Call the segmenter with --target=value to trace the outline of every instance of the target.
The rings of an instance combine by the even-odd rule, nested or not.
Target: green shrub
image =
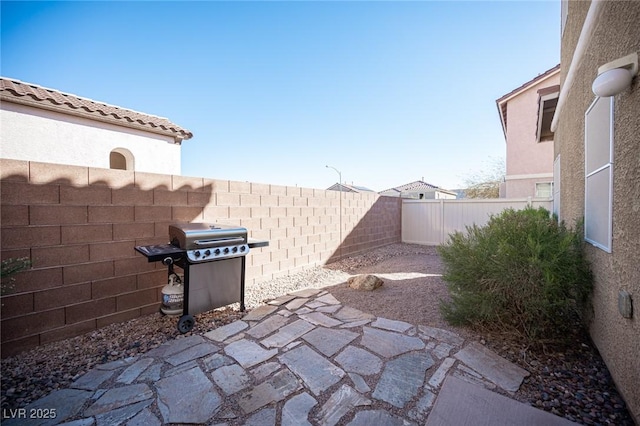
[[[576,225],[576,230],[567,229],[563,223],[558,223],[545,208],[534,209],[530,207],[518,211],[508,209],[490,219],[487,225],[467,227],[467,233],[457,232],[451,235],[447,243],[437,248],[445,266],[444,279],[447,283],[452,298],[450,302],[442,302],[441,310],[445,319],[455,325],[472,325],[496,331],[514,331],[531,341],[556,340],[561,338],[576,325],[576,319],[580,317],[591,293],[592,278],[589,266],[584,256],[581,224]]]

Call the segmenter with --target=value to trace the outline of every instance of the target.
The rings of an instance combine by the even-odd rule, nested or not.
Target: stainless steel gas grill
[[[174,265],[182,269],[184,291],[182,315],[178,322],[178,329],[182,334],[190,331],[195,323],[193,315],[233,303],[239,302],[241,311],[245,310],[244,298],[245,290],[245,272],[246,256],[251,248],[268,246],[268,242],[249,239],[246,228],[228,225],[201,223],[178,223],[169,226],[169,244],[134,247],[137,251],[147,257],[149,262],[160,261],[167,266],[169,279],[177,275],[174,270]]]

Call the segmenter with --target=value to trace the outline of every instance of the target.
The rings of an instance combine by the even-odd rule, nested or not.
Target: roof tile
[[[122,126],[136,128],[173,137],[176,142],[189,139],[193,136],[191,132],[171,122],[166,118],[150,115],[95,101],[85,98],[13,79],[0,77],[0,97],[3,101],[19,103],[73,115],[77,115]]]

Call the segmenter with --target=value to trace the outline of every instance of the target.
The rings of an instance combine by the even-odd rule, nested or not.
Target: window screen
[[[612,236],[612,187],[613,139],[613,96],[604,98],[596,98],[585,114],[585,240],[610,253]]]
[[[550,198],[552,195],[552,183],[550,182],[546,182],[544,183],[536,183],[535,186],[535,197],[538,198]]]

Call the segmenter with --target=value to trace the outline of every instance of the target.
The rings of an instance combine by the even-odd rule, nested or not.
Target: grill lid
[[[239,226],[218,224],[202,223],[177,223],[169,226],[169,235],[171,244],[185,250],[190,250],[243,244],[247,243],[247,229]]]

